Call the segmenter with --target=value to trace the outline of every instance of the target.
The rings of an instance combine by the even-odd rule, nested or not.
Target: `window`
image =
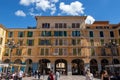
[[[42,28],[50,28],[50,23],[43,23],[42,26]]]
[[[89,33],[90,37],[93,37],[94,36],[93,31],[90,31]]]
[[[17,48],[16,53],[17,56],[21,56],[22,52],[22,49],[18,49]]]
[[[54,31],[54,36],[67,36],[67,32],[65,31]]]
[[[32,37],[33,36],[33,32],[32,31],[28,31],[27,36],[28,37]]]
[[[67,28],[67,24],[65,23],[55,23],[55,28]]]
[[[90,40],[91,46],[94,46],[94,40],[92,39]]]
[[[104,39],[101,39],[100,41],[102,46],[103,44],[104,46]]]
[[[0,46],[2,44],[3,40],[3,38],[0,38]]]
[[[104,37],[103,31],[100,31],[100,37]]]
[[[8,32],[8,37],[13,37],[13,32]]]
[[[75,37],[80,36],[80,31],[72,31],[72,36]]]
[[[45,40],[39,39],[39,45],[51,45],[51,41],[49,40]]]
[[[73,48],[73,55],[76,56],[81,56],[81,48]]]
[[[23,40],[19,40],[19,42],[20,46],[24,45]]]
[[[32,51],[33,50],[29,48],[28,51],[28,55],[30,56]]]
[[[72,23],[72,28],[80,28],[80,24],[78,23]]]
[[[42,31],[41,36],[51,36],[51,31]]]
[[[24,37],[24,32],[18,32],[18,37]]]
[[[33,46],[34,44],[34,40],[27,40],[27,45],[29,46]]]
[[[95,56],[95,52],[94,48],[91,48],[91,56]]]
[[[119,33],[119,37],[120,35],[120,29],[118,31]]]
[[[114,37],[114,32],[112,31],[110,31],[110,37]]]
[[[49,55],[49,49],[47,48],[41,48],[41,50],[40,55],[44,56],[45,54],[46,56]]]

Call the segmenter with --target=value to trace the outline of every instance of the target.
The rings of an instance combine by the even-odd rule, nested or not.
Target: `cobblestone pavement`
[[[69,75],[65,76],[61,76],[60,79],[61,80],[85,80],[85,76],[72,76],[74,75],[70,76],[71,75],[67,76]],[[39,80],[34,78],[35,77],[26,77],[22,79],[25,80]],[[46,80],[47,80],[47,76],[44,77],[44,79],[43,78],[43,76],[41,76],[40,80]],[[93,80],[99,80],[101,79],[96,79],[96,78]]]

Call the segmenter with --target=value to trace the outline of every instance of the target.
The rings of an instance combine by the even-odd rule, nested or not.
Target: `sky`
[[[7,28],[28,28],[26,27],[31,26],[35,27],[36,25],[36,23],[35,16],[87,16],[86,23],[93,23],[95,21],[108,21],[112,24],[116,24],[120,23],[120,0],[0,0],[0,24],[4,25]]]

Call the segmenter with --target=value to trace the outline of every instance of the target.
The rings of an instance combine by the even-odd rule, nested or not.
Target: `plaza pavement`
[[[71,75],[70,77],[70,75],[64,76],[66,75],[62,75],[61,77],[60,75],[60,80],[85,80],[85,76],[80,76],[82,75],[76,76]],[[23,80],[37,80],[39,79],[35,79],[34,77],[24,77]],[[44,79],[43,78],[43,76],[41,76],[40,80],[46,80],[47,80],[47,76],[48,76],[47,74],[44,78]],[[96,78],[93,80],[99,80],[101,79],[96,79]]]

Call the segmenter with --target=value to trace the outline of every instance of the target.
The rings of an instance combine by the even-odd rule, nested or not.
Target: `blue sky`
[[[89,22],[93,22],[94,20],[99,21],[103,20],[104,21],[110,21],[111,24],[116,24],[120,22],[120,0],[0,0],[0,24],[3,24],[5,27],[10,28],[27,28],[29,26],[36,26],[36,21],[34,17],[35,16],[37,15],[42,16],[74,16],[83,15],[88,16],[87,21]]]

